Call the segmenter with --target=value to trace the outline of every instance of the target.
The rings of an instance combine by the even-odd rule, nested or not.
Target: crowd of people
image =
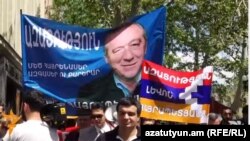
[[[136,141],[141,139],[140,128],[144,125],[158,125],[171,124],[176,125],[179,123],[163,122],[157,120],[142,118],[140,117],[141,109],[141,105],[139,101],[133,98],[127,97],[121,98],[121,99],[116,106],[117,120],[116,124],[107,120],[105,113],[106,107],[102,104],[98,102],[94,103],[90,109],[83,112],[84,114],[78,116],[78,118],[74,124],[72,124],[72,127],[66,127],[63,129],[57,129],[50,127],[48,123],[44,121],[40,111],[44,107],[46,102],[41,93],[35,90],[31,90],[24,94],[22,107],[23,115],[23,120],[19,123],[16,126],[10,134],[8,131],[8,127],[2,115],[4,111],[4,107],[2,104],[0,107],[1,125],[0,135],[2,141],[71,141],[119,141],[123,140],[130,141]],[[224,109],[221,114],[215,113],[210,113],[209,116],[208,125],[248,125],[248,104],[242,110],[243,115],[242,119],[235,119],[232,110],[228,108]]]
[[[35,90],[28,91],[24,94],[22,107],[23,113],[23,120],[17,124],[11,133],[7,133],[8,127],[2,124],[0,132],[1,134],[1,140],[6,141],[71,141],[82,141],[80,140],[89,141],[113,141],[126,140],[135,141],[140,140],[140,121],[141,105],[136,99],[132,98],[125,97],[121,99],[118,103],[116,108],[117,114],[117,124],[113,124],[106,119],[105,115],[105,111],[106,107],[100,103],[97,102],[93,104],[90,110],[83,115],[79,116],[74,126],[77,128],[65,127],[64,129],[60,129],[52,128],[48,123],[44,121],[41,112],[42,108],[46,105],[45,99],[44,99],[42,94]],[[3,130],[4,127],[7,130]]]
[[[151,119],[141,118],[141,105],[138,100],[139,90],[138,92],[141,76],[141,67],[147,48],[145,31],[142,26],[136,23],[129,23],[121,26],[110,31],[110,34],[106,37],[105,58],[112,68],[111,73],[103,78],[98,79],[80,88],[79,93],[79,98],[86,100],[94,101],[111,100],[119,98],[119,102],[116,106],[117,117],[116,118],[116,123],[109,121],[105,116],[105,111],[107,107],[101,103],[96,102],[92,104],[90,109],[79,112],[77,120],[70,125],[63,128],[57,129],[50,126],[41,113],[42,109],[46,104],[43,94],[35,90],[26,91],[23,95],[22,113],[23,111],[22,119],[10,133],[8,126],[8,122],[3,118],[2,113],[4,113],[4,106],[0,104],[0,141],[137,141],[141,140],[140,128],[144,125],[158,125],[171,124],[176,125],[181,123],[168,122]],[[228,108],[223,110],[223,113],[210,113],[208,123],[210,125],[237,125],[248,124],[248,106],[245,106],[242,111],[243,113],[243,118],[239,120],[234,119],[233,111]]]

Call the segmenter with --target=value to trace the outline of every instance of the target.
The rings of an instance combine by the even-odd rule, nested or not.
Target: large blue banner
[[[162,64],[163,58],[163,53],[165,42],[166,8],[162,7],[146,14],[134,17],[131,21],[125,23],[117,27],[109,29],[94,29],[64,24],[54,21],[25,15],[21,15],[22,53],[23,75],[23,87],[36,89],[46,95],[62,102],[65,102],[76,108],[89,108],[91,102],[100,101],[108,105],[115,103],[122,97],[127,96],[133,96],[137,91],[137,85],[133,83],[139,84],[140,80],[140,76],[141,64],[143,59],[149,60],[158,64]]]

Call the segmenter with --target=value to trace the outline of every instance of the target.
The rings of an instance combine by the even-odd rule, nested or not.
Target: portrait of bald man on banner
[[[141,78],[141,68],[144,57],[146,53],[147,46],[146,35],[144,29],[141,24],[135,23],[125,23],[115,28],[110,30],[105,39],[105,59],[107,63],[111,66],[112,70],[109,74],[101,78],[99,78],[81,87],[79,91],[79,99],[91,101],[117,101],[123,97],[137,97],[139,94],[139,90],[140,90],[139,86]]]

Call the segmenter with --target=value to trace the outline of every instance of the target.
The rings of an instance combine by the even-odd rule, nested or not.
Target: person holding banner
[[[141,66],[145,56],[146,52],[146,39],[145,32],[143,28],[140,24],[136,23],[126,23],[111,30],[105,39],[105,58],[112,68],[112,71],[106,76],[100,79],[98,79],[80,88],[79,94],[79,98],[84,100],[97,101],[112,101],[116,100],[117,101],[123,97],[137,97],[139,94],[139,89],[138,85],[141,79]]]

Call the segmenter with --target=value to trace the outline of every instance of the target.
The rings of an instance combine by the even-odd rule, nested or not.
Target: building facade
[[[21,102],[20,100],[21,96],[22,82],[21,84],[22,79],[21,64],[21,24],[20,15],[21,13],[39,17],[47,18],[47,13],[50,8],[52,4],[52,0],[1,0],[0,3],[0,103],[4,104],[8,112],[11,108],[16,114],[20,114],[20,107]]]

